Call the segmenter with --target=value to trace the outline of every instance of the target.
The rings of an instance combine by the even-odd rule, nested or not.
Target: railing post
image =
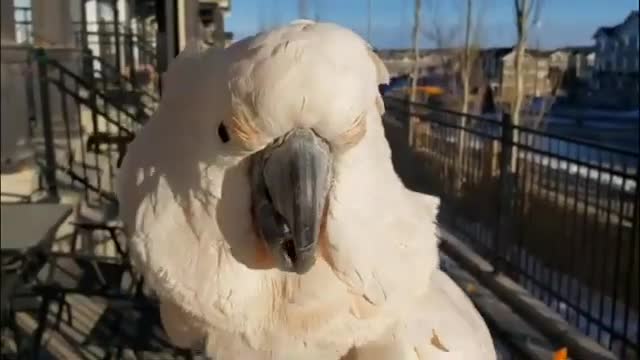
[[[503,112],[501,124],[501,148],[499,160],[500,164],[498,194],[497,222],[494,237],[494,253],[493,264],[495,272],[503,272],[505,269],[505,263],[508,250],[508,232],[506,230],[509,218],[512,193],[513,177],[512,161],[513,147],[513,123],[510,114]]]
[[[117,70],[117,74],[118,84],[120,87],[122,85],[120,79],[122,75],[122,57],[121,59],[122,54],[120,34],[120,29],[118,1],[116,0],[112,0],[111,5],[112,3],[113,15],[113,22],[115,42],[116,61],[115,65]]]
[[[136,77],[136,68],[134,52],[133,39],[133,33],[131,28],[129,28],[126,36],[127,60],[130,80],[133,90],[137,88]]]
[[[81,50],[82,54],[83,73],[84,77],[83,78],[87,80],[91,78],[90,77],[93,71],[93,55],[91,49],[87,47],[86,47]]]
[[[57,166],[53,136],[52,122],[50,108],[48,76],[47,59],[46,55],[43,49],[40,48],[36,50],[36,60],[38,63],[38,75],[41,109],[41,119],[43,128],[43,132],[45,151],[44,153],[46,166],[44,170],[45,179],[48,187],[48,196],[53,202],[58,202],[60,198],[58,193],[56,176]]]

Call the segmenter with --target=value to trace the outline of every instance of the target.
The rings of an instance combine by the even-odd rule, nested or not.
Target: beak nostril
[[[297,259],[297,257],[293,240],[286,240],[282,245],[282,249],[284,253],[289,259],[291,262],[291,264],[295,264]]]
[[[264,189],[264,193],[266,201],[270,204],[273,205],[273,200],[270,192],[268,188],[266,186]]]

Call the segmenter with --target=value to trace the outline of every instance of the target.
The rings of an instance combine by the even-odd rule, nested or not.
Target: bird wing
[[[220,61],[218,50],[211,49],[204,53],[192,48],[184,51],[171,64],[167,73],[163,75],[164,90],[159,108],[135,137],[130,145],[118,173],[116,191],[119,202],[120,217],[124,223],[129,240],[128,244],[133,263],[160,297],[177,304],[197,301],[197,285],[210,275],[215,264],[209,239],[221,237],[217,226],[207,216],[219,199],[220,184],[214,168],[202,168],[203,157],[210,153],[211,136],[200,128],[204,122],[197,120],[204,116],[215,116],[215,101],[209,99],[205,86],[215,86],[216,82],[209,79],[217,75],[202,71],[202,63]]]
[[[406,326],[407,336],[419,360],[428,360],[438,359],[445,360],[462,359],[494,360],[496,356],[491,335],[483,319],[473,304],[463,291],[443,271],[437,270],[433,273],[429,289],[427,293],[414,310],[415,317],[407,319]]]

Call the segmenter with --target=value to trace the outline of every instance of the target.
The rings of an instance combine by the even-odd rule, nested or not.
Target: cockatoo
[[[302,20],[253,36],[222,49],[197,50],[189,47],[175,59],[164,78],[165,91],[157,111],[130,145],[119,174],[117,191],[133,264],[158,296],[163,326],[174,345],[190,348],[201,346],[216,360],[361,359],[495,359],[495,352],[487,326],[469,299],[438,266],[436,215],[439,199],[407,190],[394,170],[381,118],[385,108],[377,87],[389,80],[387,70],[368,44],[352,31],[334,24]]]

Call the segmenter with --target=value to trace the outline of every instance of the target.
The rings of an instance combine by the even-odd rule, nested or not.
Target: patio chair
[[[108,356],[113,355],[120,359],[125,348],[132,350],[138,359],[144,358],[144,352],[169,353],[174,358],[192,359],[193,355],[190,350],[177,348],[171,345],[161,323],[159,309],[156,303],[134,299],[123,299],[119,300],[108,300],[106,308],[85,341],[83,345],[91,345],[98,346],[104,349]]]
[[[128,251],[125,246],[121,243],[120,239],[124,238],[124,230],[121,224],[116,224],[100,223],[84,221],[74,222],[72,224],[75,228],[72,244],[72,251],[76,250],[80,231],[83,231],[89,234],[91,241],[95,241],[97,232],[105,232],[108,234],[107,239],[113,246],[120,260],[122,265],[126,267],[128,272],[132,277],[136,277],[134,293],[138,295],[142,294],[144,282],[144,279],[139,275],[135,273],[130,262]]]
[[[30,353],[37,357],[37,350],[35,354],[31,351],[37,347],[33,344],[40,344],[41,334],[36,331],[35,337],[23,336],[22,332],[18,325],[17,318],[18,313],[29,313],[36,314],[42,310],[42,304],[47,301],[41,296],[30,291],[30,284],[33,280],[41,265],[46,260],[42,258],[28,259],[21,255],[16,256],[3,256],[2,261],[2,297],[1,301],[2,313],[2,318],[1,329],[10,331],[12,336],[9,340],[12,340],[16,347],[15,357],[21,359],[27,357]],[[8,339],[4,337],[2,346],[3,351],[9,347],[3,342]],[[11,355],[3,353],[2,357],[3,359]]]
[[[132,349],[139,359],[142,353],[148,351],[170,351],[174,357],[192,358],[191,351],[172,347],[166,337],[160,321],[158,306],[155,300],[135,291],[137,284],[132,276],[130,267],[111,257],[104,258],[75,254],[61,253],[63,254],[51,254],[47,264],[39,273],[37,282],[30,287],[29,291],[42,299],[37,308],[39,325],[33,338],[32,353],[39,352],[36,348],[47,328],[59,330],[62,321],[73,327],[73,310],[68,298],[69,295],[75,294],[98,299],[107,306],[82,346],[92,345],[104,348],[107,356],[115,355],[119,359],[125,349]],[[47,315],[52,304],[58,305],[54,324],[48,324]]]
[[[25,259],[21,256],[8,256],[3,253],[2,264],[2,327],[10,330],[19,349],[19,356],[30,353],[37,357],[40,340],[47,327],[47,315],[52,304],[57,304],[58,311],[55,317],[54,328],[59,328],[63,313],[66,312],[67,321],[71,326],[73,317],[71,307],[66,296],[72,294],[78,294],[111,298],[140,298],[142,284],[130,266],[127,255],[117,241],[117,229],[110,226],[84,223],[77,226],[89,231],[104,230],[109,233],[110,240],[116,244],[117,256],[105,257],[74,253],[54,253],[50,249],[37,253],[38,259]],[[32,339],[33,345],[24,347],[15,318],[18,312],[37,313],[38,325]]]
[[[10,330],[17,348],[17,358],[31,357],[38,360],[43,334],[49,326],[48,315],[52,305],[57,304],[57,311],[52,329],[60,329],[63,313],[66,313],[66,322],[73,327],[72,307],[67,298],[71,293],[117,301],[134,301],[142,305],[147,300],[133,292],[131,286],[127,287],[124,280],[129,269],[111,258],[98,259],[100,258],[67,253],[57,254],[51,253],[45,261],[45,266],[39,269],[36,275],[30,274],[36,269],[20,270],[24,263],[15,261],[9,266],[3,260],[2,297],[2,328]],[[33,335],[29,337],[22,336],[16,320],[17,314],[23,312],[36,315],[37,326]]]

